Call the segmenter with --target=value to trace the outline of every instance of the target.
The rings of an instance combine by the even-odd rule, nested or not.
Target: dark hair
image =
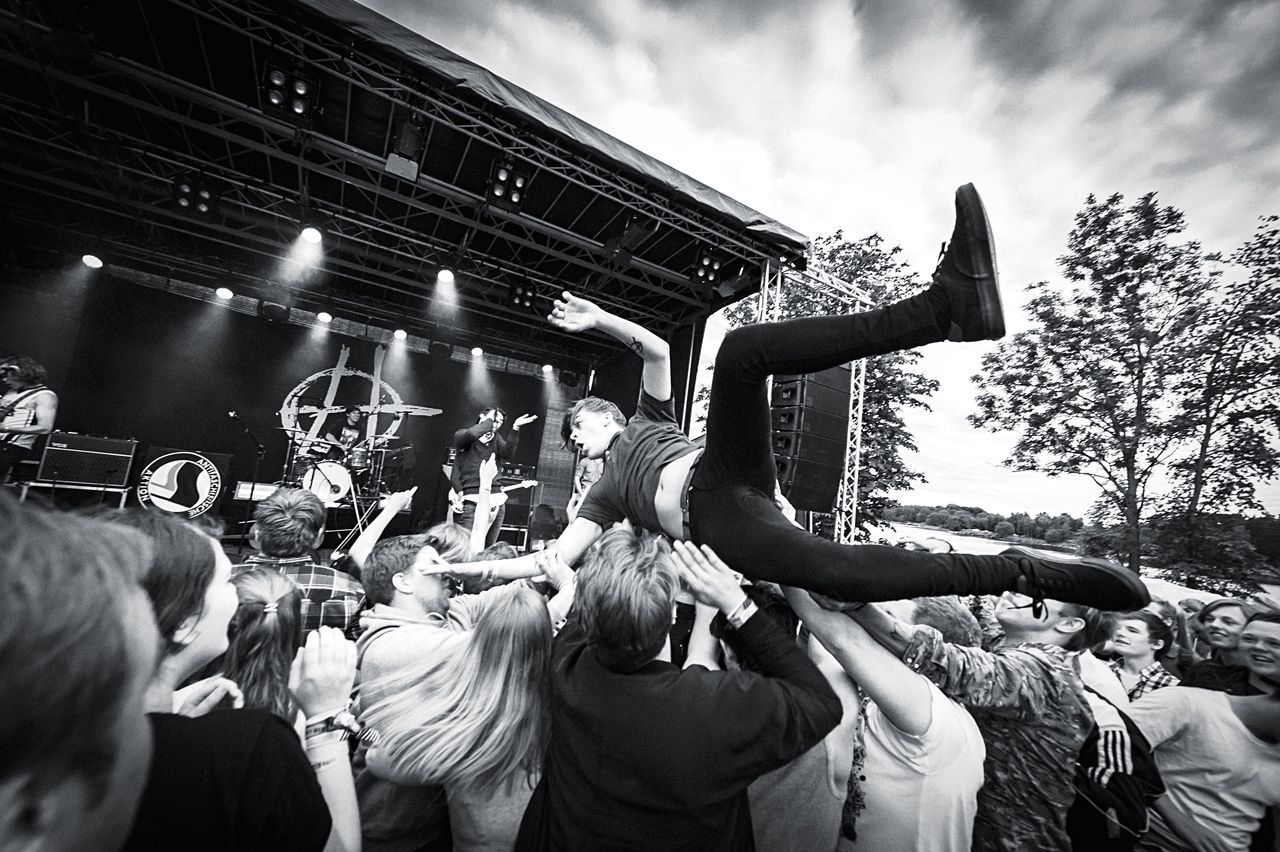
[[[303,627],[301,616],[302,591],[294,581],[274,568],[266,566],[254,566],[242,570],[232,578],[240,602],[230,627],[228,649],[222,659],[221,669],[211,667],[210,674],[219,672],[239,685],[243,693],[246,707],[267,709],[293,726],[298,706],[289,688],[290,669],[295,656],[302,643]]]
[[[141,660],[129,624],[141,627],[153,618],[138,585],[140,576],[151,560],[151,544],[141,533],[96,519],[22,505],[0,488],[0,526],[6,543],[0,550],[0,681],[5,687],[5,706],[0,718],[0,783],[23,777],[37,794],[53,789],[69,778],[84,778],[91,804],[102,800],[118,755],[119,743],[112,730],[124,713],[142,713],[142,706],[126,707],[131,680],[152,675],[151,647]]]
[[[495,412],[501,415],[504,422],[506,421],[507,417],[505,410],[500,407],[491,405],[486,405],[479,410],[478,414],[483,414],[487,412]]]
[[[1094,647],[1105,640],[1109,622],[1106,612],[1078,603],[1065,602],[1060,604],[1060,614],[1065,617],[1076,617],[1084,620],[1084,627],[1070,636],[1063,646],[1066,651],[1077,652]]]
[[[39,386],[45,382],[47,375],[46,369],[30,357],[24,356],[6,356],[0,363],[0,372],[11,373],[27,387]]]
[[[1268,609],[1263,611],[1256,612],[1249,616],[1245,626],[1257,622],[1271,623],[1280,624],[1280,611],[1272,610]]]
[[[344,407],[344,414],[348,414],[353,412],[360,413],[363,417],[363,412],[360,405],[355,404],[351,404]]]
[[[1160,648],[1155,650],[1156,659],[1164,658],[1172,649],[1174,642],[1174,635],[1172,629],[1160,616],[1145,610],[1130,612],[1118,613],[1114,614],[1114,620],[1117,624],[1122,621],[1139,621],[1146,625],[1149,641],[1153,644],[1157,642],[1163,643]]]
[[[127,509],[109,513],[103,517],[113,522],[139,530],[151,540],[153,556],[141,584],[151,600],[160,634],[166,644],[166,652],[173,655],[183,646],[174,641],[174,635],[187,619],[198,618],[203,614],[205,597],[216,570],[215,541],[176,516],[139,509]]]
[[[362,582],[370,604],[390,604],[395,592],[393,581],[394,576],[411,570],[418,553],[425,547],[429,546],[440,552],[440,542],[437,537],[424,533],[398,536],[378,542],[367,558],[362,568]]]

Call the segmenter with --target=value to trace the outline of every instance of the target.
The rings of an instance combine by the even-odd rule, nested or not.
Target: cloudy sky
[[[1020,313],[1025,283],[1058,278],[1056,263],[1075,214],[1088,194],[1160,192],[1162,201],[1185,210],[1192,235],[1214,250],[1230,251],[1252,233],[1258,215],[1280,213],[1280,2],[1148,2],[1013,0],[607,0],[362,0],[370,7],[673,166],[813,238],[843,228],[851,238],[877,232],[902,247],[913,268],[926,277],[951,226],[953,187],[972,180],[982,192],[993,224],[1011,334],[1025,327]],[[1085,512],[1098,492],[1084,477],[1053,480],[1000,467],[1012,439],[968,427],[974,390],[969,381],[988,345],[933,347],[922,368],[943,382],[932,412],[908,420],[921,451],[911,462],[930,479],[903,501],[978,505],[992,511]],[[1263,489],[1270,511],[1280,511],[1280,485]]]

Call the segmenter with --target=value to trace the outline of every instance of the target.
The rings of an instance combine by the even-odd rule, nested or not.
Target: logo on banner
[[[196,452],[177,452],[160,456],[149,462],[142,470],[137,487],[137,497],[142,506],[193,517],[203,514],[213,506],[222,490],[222,477],[213,461]]]

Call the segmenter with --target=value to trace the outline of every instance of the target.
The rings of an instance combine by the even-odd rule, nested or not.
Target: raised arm
[[[585,299],[575,296],[566,291],[555,301],[548,319],[557,328],[574,333],[595,329],[621,342],[644,361],[642,380],[644,390],[656,400],[663,401],[672,398],[669,345],[662,338],[634,322],[622,318]]]
[[[927,681],[909,668],[868,634],[861,626],[843,613],[822,609],[805,590],[786,588],[784,592],[792,608],[822,645],[827,649],[864,693],[874,701],[884,716],[901,731],[912,736],[922,736],[932,723],[932,702]]]
[[[556,541],[543,550],[510,559],[448,564],[434,562],[425,550],[416,559],[413,570],[425,573],[446,573],[467,576],[485,576],[498,579],[509,580],[533,577],[546,573],[544,561],[559,558],[569,565],[574,565],[602,533],[602,528],[597,524],[579,516],[570,524]]]

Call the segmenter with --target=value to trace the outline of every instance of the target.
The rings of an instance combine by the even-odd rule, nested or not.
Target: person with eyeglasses
[[[979,792],[972,846],[973,850],[1072,850],[1065,818],[1076,796],[1073,780],[1079,755],[1095,719],[1073,655],[1089,646],[1100,612],[1083,605],[1004,592],[994,612],[1006,636],[994,651],[948,644],[933,627],[904,623],[871,603],[848,611],[864,630],[913,669],[928,677],[948,697],[968,708],[986,743],[985,782]]]

